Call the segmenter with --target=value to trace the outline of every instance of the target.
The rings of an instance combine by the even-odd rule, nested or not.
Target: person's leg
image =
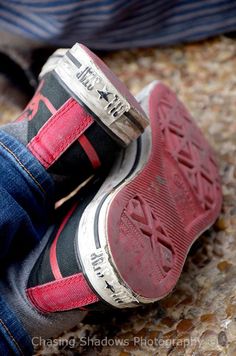
[[[104,180],[97,181],[86,187],[70,203],[57,225],[50,230],[40,246],[35,249],[21,265],[11,265],[0,284],[0,292],[5,297],[31,337],[55,337],[62,331],[74,326],[83,315],[82,310],[105,310],[110,307],[125,308],[151,303],[162,298],[172,291],[178,280],[190,247],[200,234],[212,225],[220,212],[222,196],[218,169],[211,148],[183,105],[171,90],[161,83],[154,82],[141,93],[139,98],[150,117],[150,126],[141,137],[120,154],[114,166]]]

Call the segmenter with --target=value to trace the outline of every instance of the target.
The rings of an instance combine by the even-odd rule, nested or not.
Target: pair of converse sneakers
[[[82,45],[77,44],[68,50],[57,50],[42,69],[40,85],[34,97],[17,121],[20,126],[27,122],[26,146],[55,179],[59,199],[91,175],[96,177],[74,198],[65,205],[62,218],[55,226],[47,243],[31,271],[27,284],[27,297],[36,309],[44,314],[78,309],[85,310],[103,309],[107,307],[126,308],[155,302],[171,292],[178,280],[190,247],[199,236],[214,223],[220,211],[222,198],[219,174],[213,152],[189,113],[173,92],[165,85],[156,81],[147,86],[135,99],[98,57]]]

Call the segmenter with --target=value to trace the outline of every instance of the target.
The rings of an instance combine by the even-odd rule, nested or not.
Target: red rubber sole
[[[172,91],[163,84],[157,84],[152,91],[149,100],[149,110],[152,134],[152,150],[148,161],[142,171],[118,192],[110,205],[107,217],[107,229],[110,252],[115,266],[121,277],[133,291],[144,298],[159,299],[169,293],[175,286],[182,270],[188,252],[192,244],[201,233],[214,223],[220,211],[222,198],[219,176],[213,153],[209,145],[185,108]]]

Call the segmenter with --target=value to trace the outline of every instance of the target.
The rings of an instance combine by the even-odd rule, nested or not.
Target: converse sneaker
[[[13,123],[0,127],[14,136],[26,145],[31,152],[52,176],[56,184],[56,189],[58,198],[67,194],[74,188],[91,175],[100,167],[111,165],[119,148],[127,146],[140,135],[148,124],[148,120],[140,105],[124,86],[100,59],[87,48],[80,44],[75,44],[70,50],[59,50],[44,67],[40,77],[41,82],[33,98],[18,119]]]
[[[219,174],[213,152],[183,105],[171,90],[163,84],[154,82],[142,91],[138,98],[150,119],[150,125],[139,139],[122,151],[108,176],[100,186],[90,190],[83,202],[74,204],[54,231],[49,242],[31,272],[27,288],[28,298],[38,310],[49,313],[80,308],[97,308],[107,305],[119,308],[133,307],[143,304],[151,303],[164,297],[171,292],[178,280],[190,247],[199,236],[214,223],[220,211],[222,198]]]

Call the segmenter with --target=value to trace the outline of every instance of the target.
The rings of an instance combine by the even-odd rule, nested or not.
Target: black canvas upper
[[[87,277],[80,262],[80,255],[77,246],[77,233],[81,217],[84,210],[94,197],[105,178],[106,174],[104,172],[99,177],[94,179],[78,193],[61,207],[57,212],[57,220],[54,228],[46,246],[35,264],[32,270],[27,284],[27,288],[30,288],[38,286],[54,281],[55,278],[52,272],[49,255],[51,246],[57,234],[58,230],[61,225],[63,220],[72,207],[76,205],[75,210],[62,230],[57,241],[56,253],[57,257],[57,261],[63,278],[68,277],[81,272]],[[106,310],[111,307],[104,301],[100,301],[93,304],[86,306],[86,310]],[[86,243],[86,236],[84,239],[84,243]],[[89,287],[93,290],[92,286]]]
[[[77,139],[67,147],[67,148],[50,166],[46,168],[52,177],[55,183],[55,201],[65,196],[75,189],[81,183],[94,174],[96,170],[87,154]],[[45,76],[39,86],[39,88],[30,102],[20,117],[21,121],[27,122],[27,142],[29,145],[47,123],[53,114],[47,104],[44,98],[58,111],[71,97],[65,88],[59,82],[53,71]],[[83,133],[95,151],[100,161],[100,170],[110,167],[114,160],[119,150],[119,145],[105,131],[95,120]],[[59,120],[65,120],[64,125],[70,125],[70,122],[62,116]],[[18,125],[18,120],[10,125],[10,131],[11,125]],[[63,144],[63,137],[61,139]]]

